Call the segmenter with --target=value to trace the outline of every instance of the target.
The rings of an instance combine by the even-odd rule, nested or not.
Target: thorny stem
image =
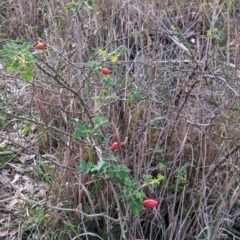
[[[116,201],[118,212],[118,221],[120,225],[121,230],[123,239],[126,239],[125,232],[122,222],[121,212],[120,209],[120,205],[117,194],[113,186],[111,181],[108,182],[113,193]]]

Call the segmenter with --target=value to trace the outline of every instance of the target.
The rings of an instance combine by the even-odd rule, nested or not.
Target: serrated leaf
[[[103,126],[110,127],[111,125],[109,121],[106,117],[103,117],[95,116],[93,119],[95,127],[95,129],[98,129]]]
[[[160,181],[161,181],[165,179],[165,176],[161,174],[158,174],[157,176],[157,180]]]
[[[109,163],[103,161],[99,161],[96,165],[93,166],[91,170],[99,171],[103,172],[100,170],[104,170],[110,166]]]
[[[129,187],[134,186],[135,186],[137,182],[135,181],[137,180],[132,179],[129,177],[128,177],[124,179],[124,184]]]
[[[108,75],[104,76],[102,79],[103,84],[104,82],[105,87],[110,88],[111,88],[116,85],[115,84],[115,83],[112,78]]]
[[[30,74],[25,72],[21,72],[23,73],[20,73],[20,79],[29,80],[27,81],[32,81],[33,79],[33,75]]]
[[[147,181],[152,180],[152,176],[148,174],[143,174],[143,176],[142,176],[145,181]]]
[[[90,67],[92,70],[96,72],[96,71],[100,71],[101,69],[101,64],[99,62],[95,61],[90,61],[85,64]]]
[[[74,137],[81,137],[85,139],[88,137],[93,135],[93,128],[90,126],[86,124],[82,125],[79,125],[73,134]]]
[[[140,216],[139,215],[142,210],[143,210],[143,206],[141,202],[139,201],[134,201],[134,199],[130,199],[132,200],[129,200],[129,206],[131,209],[133,213],[134,217]]]
[[[125,54],[128,50],[128,48],[127,48],[122,45],[118,47],[114,52],[118,54],[116,55],[120,55],[121,56]]]
[[[88,174],[91,169],[92,165],[90,162],[82,161],[81,160],[80,165],[81,166],[77,167],[76,172],[79,173]]]

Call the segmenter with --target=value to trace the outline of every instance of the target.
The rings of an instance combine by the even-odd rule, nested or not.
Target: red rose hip
[[[111,73],[109,69],[107,68],[102,68],[102,73],[105,75],[109,75]]]
[[[46,44],[44,43],[39,43],[34,46],[36,48],[34,49],[43,50],[45,47],[46,49]]]
[[[144,201],[143,200],[143,205],[145,208],[149,208],[150,209],[156,207],[158,205],[158,201],[157,201],[153,199],[148,199]]]
[[[112,149],[115,150],[119,149],[120,148],[120,144],[118,142],[114,142],[112,145]]]

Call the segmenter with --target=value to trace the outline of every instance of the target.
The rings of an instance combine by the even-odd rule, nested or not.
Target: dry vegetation
[[[0,236],[4,239],[146,239],[150,240],[219,239],[240,239],[239,141],[240,131],[239,97],[240,89],[239,48],[240,4],[238,0],[193,1],[153,0],[95,0],[92,8],[79,0],[76,9],[66,11],[68,0],[1,0],[0,5],[0,47],[11,39],[33,44],[38,41],[45,41],[49,48],[36,56],[37,64],[32,82],[19,81],[18,72],[10,75],[1,70],[0,109]],[[146,197],[159,200],[157,209],[142,211],[138,218],[133,218],[127,202],[121,200],[121,209],[117,209],[114,193],[107,181],[75,172],[82,159],[96,163],[98,159],[97,148],[107,152],[113,141],[123,141],[128,137],[127,143],[118,151],[112,152],[118,159],[119,163],[131,169],[131,176],[141,184],[144,173],[157,177],[160,173],[166,178],[157,188],[145,187]],[[104,142],[96,138],[86,139],[76,139],[71,136],[77,125],[69,122],[71,118],[78,118],[82,124],[92,123],[95,114],[108,118],[112,127],[103,127]],[[96,60],[113,71],[111,75],[115,83],[113,88],[105,89],[101,80],[103,74],[91,70],[85,62]],[[110,53],[121,46],[127,47],[127,51],[115,63],[103,60],[96,50],[100,49]],[[97,216],[101,212],[110,217]],[[114,185],[116,192],[122,187]],[[121,224],[112,220],[120,218]]]

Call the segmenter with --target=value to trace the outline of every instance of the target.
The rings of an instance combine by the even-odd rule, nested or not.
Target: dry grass
[[[4,1],[0,5],[4,9],[0,13],[0,34],[5,38],[22,38],[32,44],[39,40],[45,40],[49,47],[45,52],[37,57],[38,67],[35,73],[35,78],[30,86],[20,88],[17,96],[8,93],[4,105],[0,104],[2,112],[11,118],[2,125],[2,138],[7,139],[18,149],[18,157],[22,154],[34,154],[35,159],[32,165],[38,175],[31,176],[34,181],[48,183],[48,190],[38,199],[32,198],[29,193],[25,194],[29,200],[8,213],[3,213],[2,229],[6,229],[8,216],[10,222],[15,223],[15,210],[21,212],[17,226],[11,226],[11,232],[16,230],[14,239],[123,239],[120,226],[108,218],[98,217],[85,217],[74,210],[78,208],[87,214],[104,213],[113,218],[117,217],[115,201],[111,188],[107,183],[75,172],[80,160],[87,159],[97,163],[98,157],[95,150],[87,141],[70,137],[77,126],[68,122],[72,118],[78,118],[84,123],[91,123],[93,114],[97,113],[108,118],[112,128],[102,129],[106,138],[104,143],[95,142],[102,151],[108,149],[112,141],[123,141],[128,136],[128,144],[115,154],[120,163],[130,168],[133,176],[141,184],[143,173],[155,176],[161,172],[167,179],[156,190],[149,187],[145,189],[147,197],[159,200],[160,204],[155,210],[142,212],[140,216],[133,220],[128,205],[121,201],[122,223],[128,239],[171,240],[176,239],[240,239],[239,180],[239,77],[239,30],[240,20],[238,12],[239,1],[176,1],[134,0],[124,1],[96,0],[92,9],[78,1],[78,13],[66,11],[66,0],[52,1],[36,1],[19,0],[15,1]],[[110,53],[122,45],[128,48],[127,53],[119,58],[117,64],[107,61],[103,64],[111,69],[116,86],[108,90],[107,95],[116,94],[116,99],[111,98],[99,102],[95,100],[101,93],[102,85],[100,81],[101,75],[92,72],[85,64],[88,60],[101,59],[95,50],[103,49]],[[17,171],[10,165],[3,164],[2,171],[10,168],[8,177],[13,179]],[[179,182],[177,175],[182,168],[186,181],[184,185]],[[32,129],[27,137],[21,131],[27,123]],[[2,185],[0,190],[6,196],[10,196],[7,188]],[[19,132],[19,137],[11,138],[11,132]],[[17,157],[8,161],[15,164],[19,162]],[[10,96],[17,101],[12,106]],[[28,175],[25,171],[20,176]],[[10,77],[4,74],[5,79]],[[19,124],[14,126],[16,120]],[[14,76],[10,82],[14,82]]]

